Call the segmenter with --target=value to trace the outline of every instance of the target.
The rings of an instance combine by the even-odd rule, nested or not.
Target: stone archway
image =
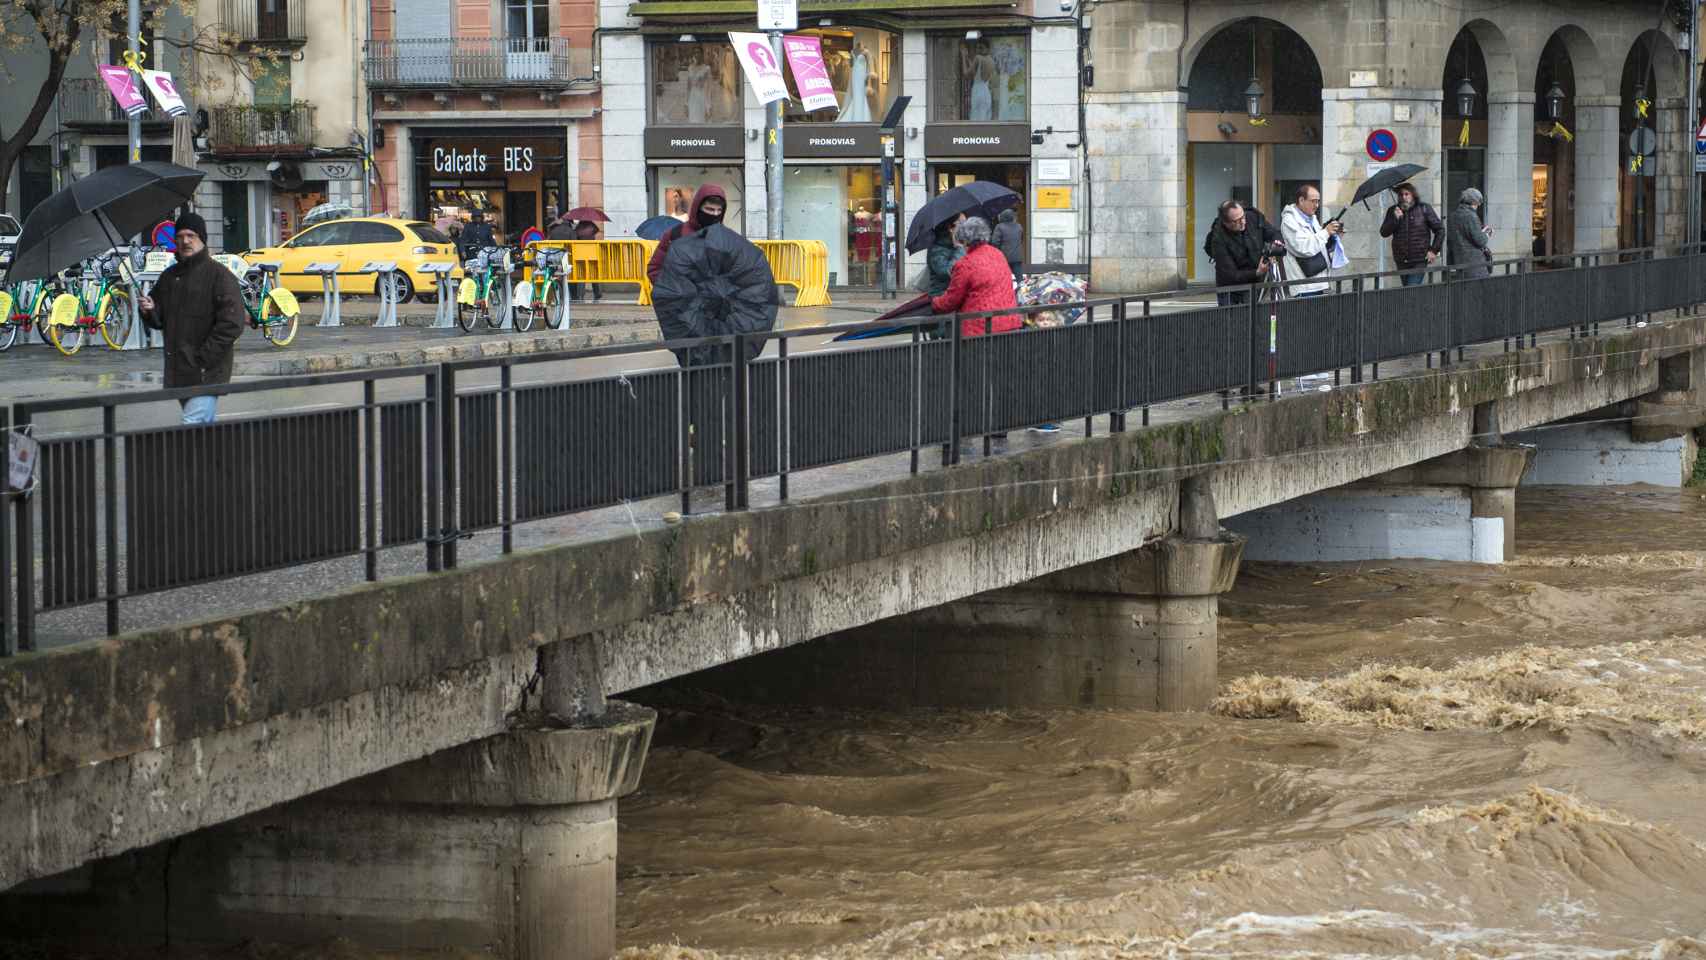
[[[1619,165],[1619,215],[1618,246],[1622,248],[1682,243],[1686,230],[1687,191],[1692,173],[1692,128],[1686,112],[1686,66],[1672,39],[1658,30],[1649,30],[1636,37],[1623,61],[1619,89],[1619,140],[1622,161]],[[1653,131],[1658,153],[1635,162],[1630,143],[1635,130],[1643,127]],[[1644,117],[1637,107],[1638,97],[1649,104]]]
[[[1536,253],[1565,254],[1614,249],[1617,242],[1618,212],[1618,181],[1621,152],[1616,84],[1593,41],[1582,27],[1571,24],[1557,28],[1548,39],[1535,66],[1534,229]],[[1555,84],[1563,95],[1561,115],[1555,118],[1548,112],[1547,93]]]
[[[1530,119],[1534,93],[1521,89],[1516,58],[1503,31],[1489,20],[1477,19],[1463,25],[1447,52],[1442,72],[1442,124],[1443,190],[1439,200],[1441,216],[1448,216],[1463,188],[1473,186],[1485,194],[1484,221],[1495,228],[1491,241],[1496,258],[1527,256],[1531,249],[1530,232],[1533,142]],[[1470,117],[1461,116],[1457,101],[1458,86],[1468,78],[1477,94]]]

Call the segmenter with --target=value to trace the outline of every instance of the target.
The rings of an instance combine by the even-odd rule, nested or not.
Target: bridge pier
[[[1511,446],[1471,447],[1367,480],[1296,499],[1231,518],[1229,528],[1248,537],[1247,555],[1254,560],[1281,562],[1327,562],[1378,559],[1424,559],[1463,562],[1502,563],[1515,557],[1515,490],[1534,455],[1533,449]]]
[[[83,881],[21,888],[0,899],[0,916],[55,927],[42,933],[133,944],[160,937],[176,944],[224,944],[250,940],[313,945],[341,937],[378,950],[457,948],[515,960],[603,960],[615,952],[617,800],[636,789],[655,720],[652,709],[613,701],[597,725],[544,729],[518,729],[452,749],[123,858],[127,864],[88,871]]]

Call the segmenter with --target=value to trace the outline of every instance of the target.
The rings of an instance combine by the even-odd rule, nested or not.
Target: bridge
[[[1217,596],[1231,587],[1241,556],[1316,560],[1403,557],[1500,562],[1514,549],[1518,483],[1680,483],[1692,467],[1706,368],[1706,254],[1690,249],[1500,263],[1493,278],[1398,287],[1390,276],[1344,277],[1330,296],[1160,313],[1146,297],[1092,302],[1078,322],[997,336],[933,338],[931,322],[875,344],[799,349],[827,331],[779,331],[763,356],[743,337],[668,345],[702,351],[695,367],[626,347],[228,385],[247,412],[209,428],[164,425],[177,390],[14,405],[5,415],[43,439],[39,489],[0,512],[6,653],[0,663],[0,908],[8,929],[178,942],[347,937],[384,946],[465,946],[523,958],[582,958],[612,953],[617,800],[639,783],[653,715],[618,696],[685,675],[761,697],[837,703],[1202,709],[1214,695]],[[309,384],[327,390],[325,409],[270,409],[268,393]],[[1057,436],[997,435],[1048,421],[1070,427]]]

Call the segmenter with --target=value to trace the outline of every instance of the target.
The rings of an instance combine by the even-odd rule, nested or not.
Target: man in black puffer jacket
[[[137,299],[144,324],[164,333],[164,380],[167,389],[229,383],[231,379],[235,344],[244,329],[245,311],[237,276],[213,259],[205,244],[207,227],[203,217],[190,211],[178,216],[175,225],[176,262],[162,273],[149,295]],[[215,417],[217,397],[200,396],[181,401],[183,423],[212,423]]]
[[[1204,244],[1204,249],[1215,265],[1215,281],[1217,288],[1258,283],[1266,278],[1271,262],[1271,258],[1263,256],[1263,246],[1274,245],[1283,249],[1282,235],[1257,208],[1244,206],[1233,199],[1220,204],[1216,219]],[[1248,291],[1235,291],[1218,294],[1218,302],[1223,306],[1248,302]]]
[[[1402,273],[1400,280],[1404,286],[1420,285],[1426,277],[1421,271],[1436,260],[1444,244],[1444,224],[1435,210],[1421,200],[1413,184],[1405,183],[1395,188],[1400,202],[1388,210],[1380,232],[1381,237],[1390,237],[1396,266],[1399,271],[1415,271]]]

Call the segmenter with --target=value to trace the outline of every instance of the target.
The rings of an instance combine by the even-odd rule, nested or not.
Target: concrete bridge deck
[[[503,731],[517,713],[535,707],[542,646],[575,647],[601,690],[616,694],[796,643],[1134,551],[1180,527],[1180,479],[1207,474],[1224,518],[1450,454],[1472,443],[1478,414],[1508,432],[1549,423],[1658,391],[1661,360],[1694,352],[1706,341],[1706,317],[1695,316],[1502,354],[1496,344],[1445,370],[1383,367],[1384,380],[1219,411],[1215,402],[1170,405],[1150,428],[1017,445],[1006,455],[908,476],[903,457],[799,475],[791,501],[663,525],[643,505],[545,524],[521,543],[536,548],[451,571],[355,586],[333,595],[19,656],[0,665],[0,821],[9,825],[0,856],[0,889],[213,825]],[[336,588],[341,577],[330,572],[309,589]]]

